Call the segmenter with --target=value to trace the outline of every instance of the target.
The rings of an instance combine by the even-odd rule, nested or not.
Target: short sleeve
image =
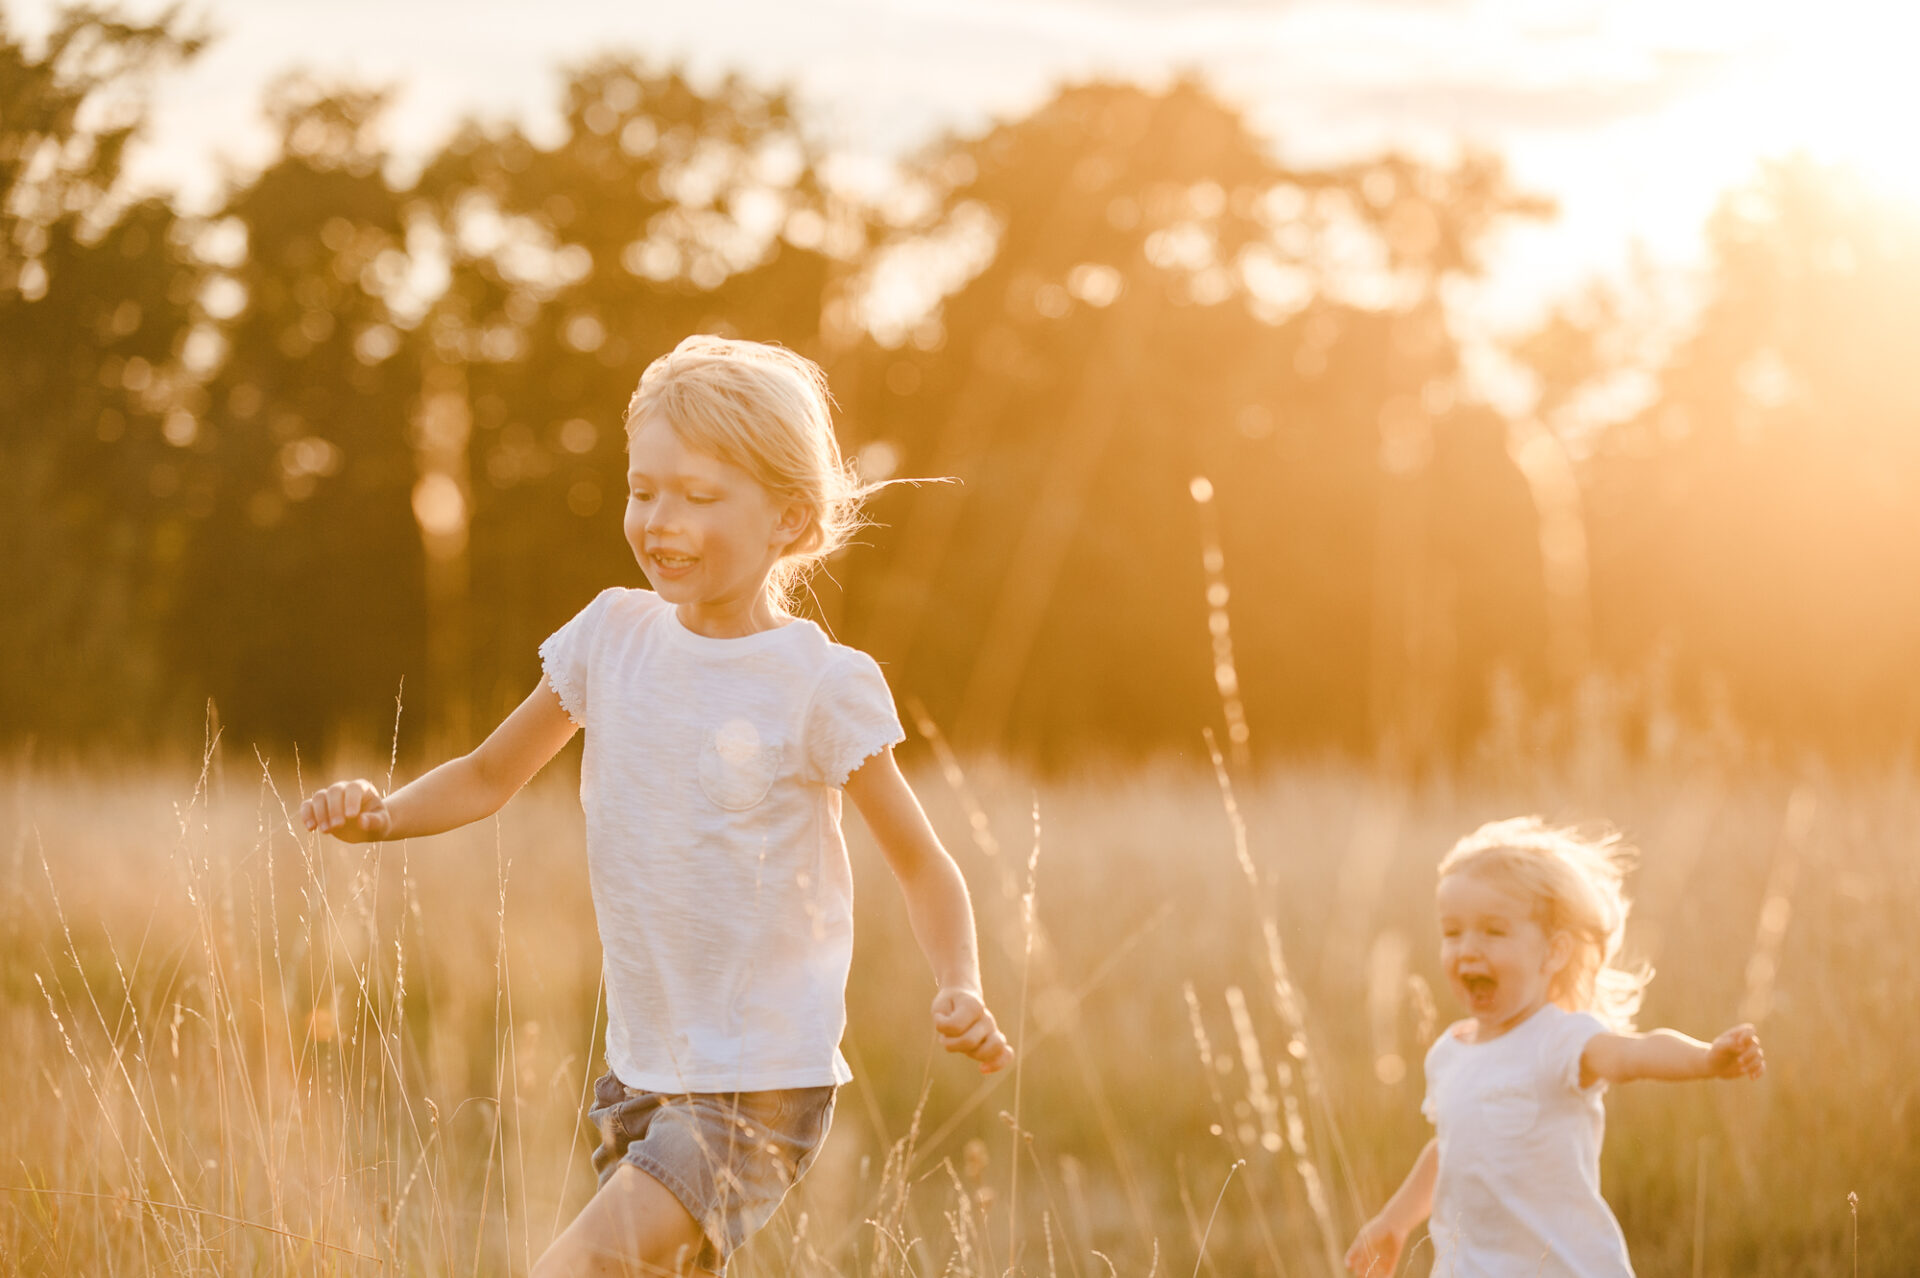
[[[1542,1068],[1555,1085],[1573,1093],[1583,1090],[1580,1084],[1581,1060],[1587,1045],[1596,1035],[1609,1032],[1608,1026],[1598,1017],[1588,1012],[1566,1014],[1558,1020],[1542,1048]]]
[[[868,758],[906,739],[891,694],[879,667],[869,655],[852,649],[835,649],[835,659],[818,682],[806,712],[804,742],[808,779],[839,789]]]
[[[544,675],[571,720],[580,727],[587,727],[590,689],[589,670],[591,653],[602,622],[614,598],[620,593],[617,587],[600,592],[591,602],[540,645],[539,652]]]
[[[1458,1022],[1443,1031],[1430,1047],[1424,1059],[1423,1068],[1425,1079],[1425,1089],[1421,1105],[1421,1113],[1429,1123],[1437,1126],[1439,1120],[1437,1086],[1437,1075],[1447,1054],[1458,1045],[1454,1035]]]

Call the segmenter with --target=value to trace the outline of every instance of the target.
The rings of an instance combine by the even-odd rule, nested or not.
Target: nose
[[[677,523],[676,505],[671,499],[663,495],[653,502],[647,514],[645,525],[647,532],[651,534],[671,533],[675,530]]]

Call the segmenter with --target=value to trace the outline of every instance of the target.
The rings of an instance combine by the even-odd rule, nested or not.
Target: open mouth
[[[648,557],[651,562],[669,573],[679,572],[691,568],[697,561],[697,557],[655,550],[648,552]]]
[[[1461,975],[1460,981],[1469,1002],[1477,1010],[1490,1004],[1497,993],[1498,981],[1491,976],[1481,974]]]

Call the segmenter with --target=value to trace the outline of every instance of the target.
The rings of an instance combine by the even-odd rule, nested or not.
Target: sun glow
[[[1779,32],[1779,46],[1750,92],[1753,123],[1775,141],[1771,151],[1803,150],[1821,160],[1844,163],[1871,181],[1911,200],[1920,201],[1920,149],[1913,140],[1913,122],[1920,119],[1920,78],[1914,77],[1910,54],[1920,39],[1920,14],[1906,7],[1859,3],[1820,8],[1815,16],[1796,15],[1795,24]]]

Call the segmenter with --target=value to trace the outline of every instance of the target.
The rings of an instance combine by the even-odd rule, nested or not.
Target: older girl
[[[694,336],[646,369],[628,411],[629,463],[625,536],[654,590],[606,589],[540,647],[544,676],[521,705],[473,752],[385,796],[365,779],[332,784],[302,805],[307,826],[349,841],[405,839],[448,830],[494,813],[581,727],[587,730],[581,786],[593,900],[605,959],[608,1073],[594,1087],[600,1191],[534,1267],[535,1276],[719,1271],[812,1162],[829,1124],[836,1088],[852,1077],[838,1049],[852,948],[852,884],[840,825],[843,791],[859,808],[902,888],[913,927],[938,983],[931,1014],[946,1047],[996,1071],[1012,1054],[983,1001],[969,894],[892,758],[902,733],[886,683],[872,658],[836,643],[786,605],[809,569],[848,539],[865,493],[844,464],[832,430],[824,376],[814,364],[780,347]]]

